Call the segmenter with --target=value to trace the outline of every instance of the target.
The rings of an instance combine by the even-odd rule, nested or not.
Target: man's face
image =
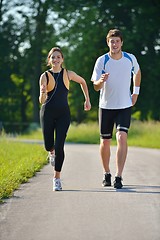
[[[120,52],[122,47],[123,43],[120,38],[121,37],[113,37],[109,38],[109,39],[107,43],[108,47],[109,47],[110,51],[112,54],[116,54]]]

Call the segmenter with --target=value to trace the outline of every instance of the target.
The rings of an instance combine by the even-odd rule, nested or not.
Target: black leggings
[[[55,171],[61,172],[62,167],[64,160],[65,155],[64,152],[64,145],[67,133],[70,123],[70,112],[68,107],[61,115],[55,117],[54,111],[46,111],[43,105],[40,111],[40,120],[43,134],[44,142],[45,149],[48,151],[55,150]]]

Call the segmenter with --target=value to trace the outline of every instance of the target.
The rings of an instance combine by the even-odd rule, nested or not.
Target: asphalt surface
[[[99,145],[67,144],[65,146],[66,157],[62,172],[63,188],[63,192],[52,192],[52,168],[49,164],[43,168],[40,172],[27,183],[21,185],[20,189],[15,192],[13,197],[0,206],[0,240],[97,240],[160,240],[160,150],[152,149],[135,148],[131,147],[129,148],[127,160],[124,171],[123,180],[124,188],[120,190],[116,190],[112,187],[104,188],[101,185],[103,175],[101,163],[99,159]],[[115,168],[115,147],[112,147],[111,166],[112,175],[114,180]]]

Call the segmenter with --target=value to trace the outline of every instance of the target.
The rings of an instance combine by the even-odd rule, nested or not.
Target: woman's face
[[[51,55],[49,59],[50,64],[54,67],[61,67],[62,64],[64,59],[63,58],[60,52],[58,51],[54,51]]]

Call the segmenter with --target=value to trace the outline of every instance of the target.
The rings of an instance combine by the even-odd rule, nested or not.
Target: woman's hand
[[[85,111],[89,111],[91,108],[91,104],[89,100],[87,101],[85,101],[84,104],[84,109]]]

